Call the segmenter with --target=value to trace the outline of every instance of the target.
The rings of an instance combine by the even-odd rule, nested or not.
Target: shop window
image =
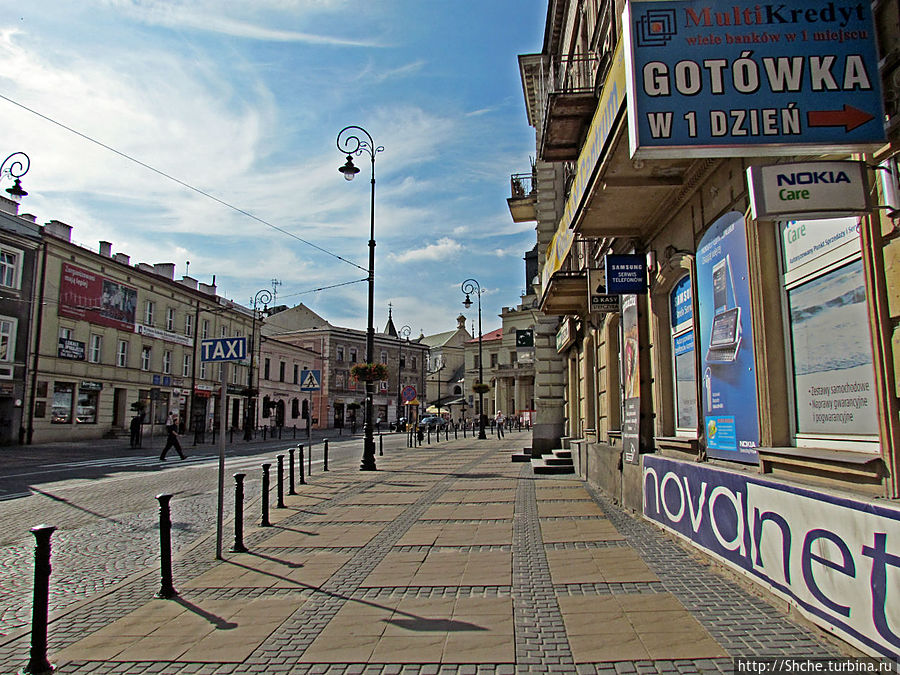
[[[75,386],[74,383],[55,383],[53,394],[51,414],[51,423],[56,424],[70,424],[72,421],[72,412]]]
[[[85,390],[79,389],[76,413],[76,422],[79,424],[97,424],[97,415],[99,392],[94,390]]]
[[[270,410],[271,404],[269,396],[263,397],[262,414],[262,418],[268,418],[270,415]]]
[[[696,435],[698,420],[696,374],[695,336],[693,320],[693,301],[690,275],[685,275],[675,285],[670,295],[671,340],[676,429],[676,435]]]
[[[17,324],[17,320],[12,317],[0,316],[0,378],[9,379],[13,378],[13,368],[11,364],[15,362],[15,347]]]
[[[878,421],[873,362],[858,226],[855,218],[813,221],[793,221],[782,225],[783,260],[789,347],[791,355],[794,408],[795,439],[796,445],[878,452]]]

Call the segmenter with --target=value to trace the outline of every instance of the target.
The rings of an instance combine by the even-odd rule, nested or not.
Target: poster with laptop
[[[752,328],[750,316],[750,296],[746,228],[743,213],[730,212],[718,219],[708,230],[698,246],[697,267],[700,345],[696,355],[701,360],[702,392],[702,407],[708,456],[756,464],[759,441],[758,406]]]

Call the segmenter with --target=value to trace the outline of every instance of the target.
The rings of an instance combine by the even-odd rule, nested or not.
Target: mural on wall
[[[702,381],[702,411],[708,456],[756,464],[759,433],[755,359],[753,351],[753,333],[751,321],[746,226],[743,214],[731,211],[718,219],[707,231],[699,244],[697,256],[698,319]]]
[[[897,659],[900,654],[900,511],[897,507],[854,500],[698,464],[676,461],[654,455],[643,455],[643,516],[689,541],[725,563],[741,571],[800,609],[809,619],[869,654]]]

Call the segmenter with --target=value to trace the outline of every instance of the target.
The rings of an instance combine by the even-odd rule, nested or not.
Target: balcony
[[[536,190],[533,172],[527,173],[513,174],[510,179],[511,185],[511,197],[507,199],[508,205],[514,223],[536,221],[535,205],[536,201]]]
[[[587,314],[588,310],[588,298],[587,273],[583,270],[576,271],[557,271],[551,277],[541,300],[540,311],[546,315],[569,316],[575,316]]]
[[[600,59],[595,55],[575,55],[549,62],[550,88],[547,98],[541,137],[540,158],[546,162],[577,160],[585,134],[598,104],[598,89],[595,82],[600,68]]]

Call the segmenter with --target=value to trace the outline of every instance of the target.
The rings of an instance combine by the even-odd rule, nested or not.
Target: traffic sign
[[[232,338],[207,339],[201,341],[201,361],[206,362],[239,361],[245,359],[247,355],[247,342],[246,337],[236,337]]]
[[[412,401],[416,399],[417,393],[415,387],[409,385],[404,387],[401,393],[401,398],[404,404],[408,404]]]
[[[300,385],[300,391],[305,392],[319,391],[321,388],[321,370],[315,369],[317,370],[305,370],[301,372]]]

